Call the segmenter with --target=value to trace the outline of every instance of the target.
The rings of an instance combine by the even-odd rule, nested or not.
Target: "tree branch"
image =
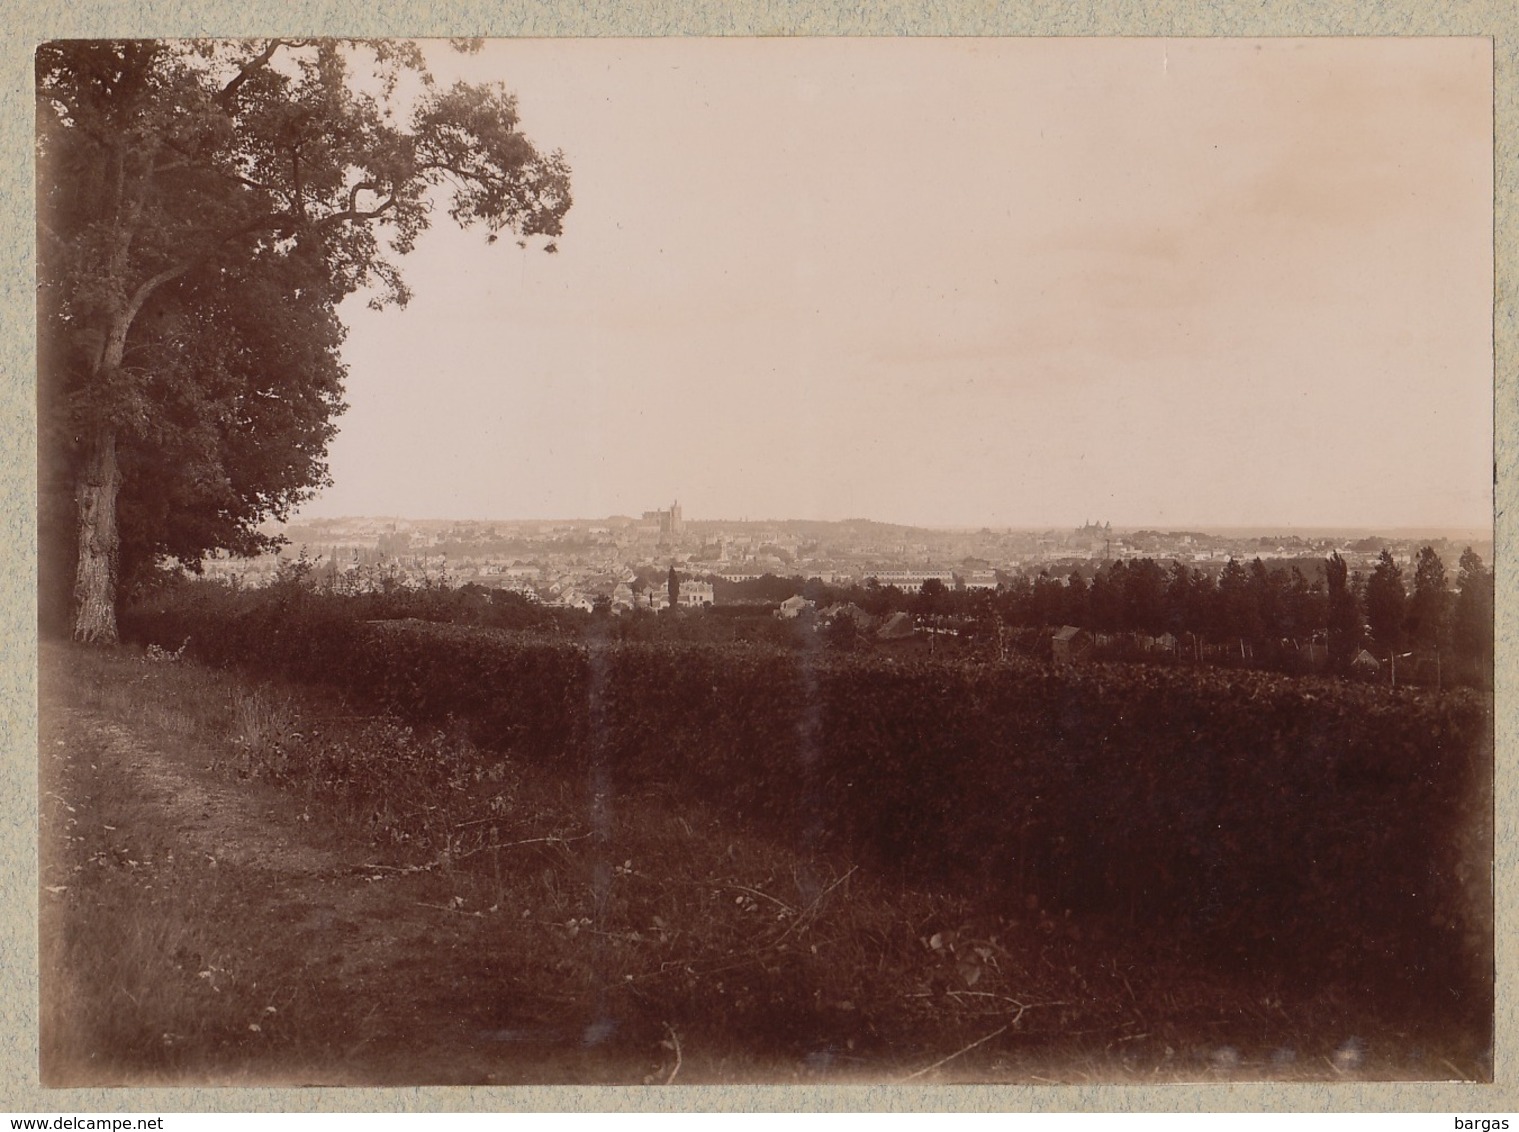
[[[488,175],[482,170],[470,170],[452,162],[438,160],[419,164],[418,168],[419,172],[436,171],[443,171],[451,173],[464,180],[485,181],[489,179]]]
[[[367,191],[378,193],[380,187],[378,182],[368,181],[362,181],[352,186],[348,194],[347,211],[352,213],[355,209],[357,197],[360,192]]]
[[[145,302],[158,287],[184,274],[209,253],[205,253],[184,260],[155,274],[139,285],[126,305],[123,316],[126,326],[130,327]]]
[[[230,109],[238,91],[256,71],[266,66],[282,46],[299,46],[304,41],[289,41],[281,39],[272,39],[261,53],[242,66],[238,72],[216,96],[217,103],[224,109]]]
[[[318,226],[323,228],[351,221],[365,221],[379,218],[397,203],[394,193],[371,210],[360,210],[356,204],[358,194],[363,191],[369,191],[378,194],[382,186],[377,182],[359,182],[349,190],[347,207],[341,211],[329,214],[318,222]]]
[[[301,174],[300,158],[301,154],[300,144],[296,143],[291,148],[291,164],[292,192],[295,211],[303,220],[307,218]]]
[[[1020,1009],[1018,1015],[1010,1022],[996,1030],[927,1066],[899,1079],[896,1083],[902,1084],[920,1077],[1000,1035],[1015,1025],[1023,1013],[1023,1009]]]
[[[123,332],[132,325],[145,302],[159,287],[181,276],[208,259],[217,249],[238,236],[251,234],[263,228],[276,231],[286,226],[288,218],[281,214],[270,214],[226,233],[217,238],[198,252],[184,258],[149,277],[136,287],[121,314]]]

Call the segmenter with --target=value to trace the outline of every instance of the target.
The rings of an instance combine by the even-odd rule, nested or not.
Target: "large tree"
[[[1365,593],[1365,609],[1367,625],[1374,642],[1383,653],[1395,653],[1402,649],[1404,639],[1407,598],[1401,569],[1394,560],[1389,550],[1384,548],[1372,573],[1367,579]]]
[[[415,44],[270,40],[254,42],[58,42],[38,49],[39,403],[42,414],[43,542],[57,548],[63,530],[69,549],[43,560],[44,569],[72,556],[74,635],[81,640],[113,642],[121,574],[165,554],[194,565],[211,548],[256,549],[259,521],[283,515],[325,479],[325,447],[342,404],[340,301],[362,290],[377,307],[409,297],[397,265],[439,207],[461,226],[483,225],[489,237],[555,238],[570,203],[568,169],[560,153],[541,154],[521,132],[514,98],[499,85],[437,87]]]
[[[1250,576],[1245,567],[1231,557],[1219,575],[1215,605],[1216,614],[1212,627],[1214,636],[1226,639],[1253,639],[1259,635],[1260,618],[1255,595],[1250,582]]]
[[[1491,687],[1494,661],[1494,576],[1471,547],[1467,547],[1458,561],[1457,592],[1451,613],[1451,636],[1452,648],[1463,671],[1463,676],[1483,687]]]
[[[1426,546],[1419,551],[1416,563],[1413,591],[1408,605],[1407,616],[1407,629],[1410,640],[1418,648],[1434,651],[1439,649],[1446,635],[1449,604],[1449,588],[1444,564],[1432,546]]]
[[[1128,562],[1124,593],[1125,618],[1128,628],[1150,635],[1157,635],[1164,632],[1166,624],[1166,574],[1163,568],[1150,557]]]
[[[1298,566],[1294,565],[1280,588],[1281,612],[1280,630],[1284,636],[1295,639],[1310,636],[1317,627],[1325,625],[1327,620],[1327,605],[1323,585],[1317,583],[1311,584]]]
[[[1194,569],[1188,567],[1183,561],[1175,560],[1167,573],[1165,596],[1166,620],[1170,632],[1177,634],[1184,632],[1200,632],[1206,620],[1203,608],[1207,591],[1207,581]]]

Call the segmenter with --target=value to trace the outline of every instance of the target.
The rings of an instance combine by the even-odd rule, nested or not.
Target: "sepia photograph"
[[[1456,36],[1284,38],[63,39],[35,49],[39,1062],[43,1086],[838,1085],[1492,1082],[1495,1020],[1494,40]]]

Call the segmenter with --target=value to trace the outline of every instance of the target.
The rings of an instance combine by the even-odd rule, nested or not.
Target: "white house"
[[[814,608],[814,603],[800,595],[794,595],[782,601],[775,615],[782,619],[794,619],[806,609]]]
[[[679,584],[678,600],[682,607],[692,607],[711,606],[714,601],[714,587],[712,583],[694,580],[682,580]]]

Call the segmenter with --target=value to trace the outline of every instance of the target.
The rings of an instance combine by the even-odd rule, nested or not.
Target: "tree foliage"
[[[1459,559],[1456,595],[1451,616],[1452,647],[1467,676],[1486,688],[1492,686],[1494,658],[1494,575],[1469,546]]]
[[[1360,609],[1354,590],[1349,583],[1347,562],[1335,551],[1326,559],[1328,659],[1331,667],[1339,671],[1348,665],[1359,647],[1363,632]]]
[[[1372,573],[1367,580],[1365,594],[1365,609],[1368,628],[1374,643],[1383,655],[1400,651],[1403,647],[1407,597],[1401,569],[1394,560],[1390,552],[1384,548]]]
[[[949,602],[948,598],[949,592],[948,588],[940,578],[928,578],[922,584],[915,599],[914,606],[917,612],[926,616],[935,616],[947,612]]]
[[[570,204],[569,171],[560,153],[541,154],[521,132],[515,100],[500,84],[437,86],[416,45],[384,41],[75,41],[44,44],[36,54],[39,248],[39,383],[44,581],[74,573],[75,636],[114,641],[117,585],[166,555],[193,567],[213,548],[249,551],[266,544],[257,524],[285,515],[327,479],[326,448],[342,403],[340,302],[361,291],[374,307],[405,303],[409,295],[399,267],[438,208],[461,226],[553,241]]]
[[[1433,547],[1427,546],[1420,550],[1416,561],[1414,584],[1407,611],[1407,633],[1412,644],[1421,649],[1434,650],[1443,646],[1449,603],[1449,589],[1445,566]]]

